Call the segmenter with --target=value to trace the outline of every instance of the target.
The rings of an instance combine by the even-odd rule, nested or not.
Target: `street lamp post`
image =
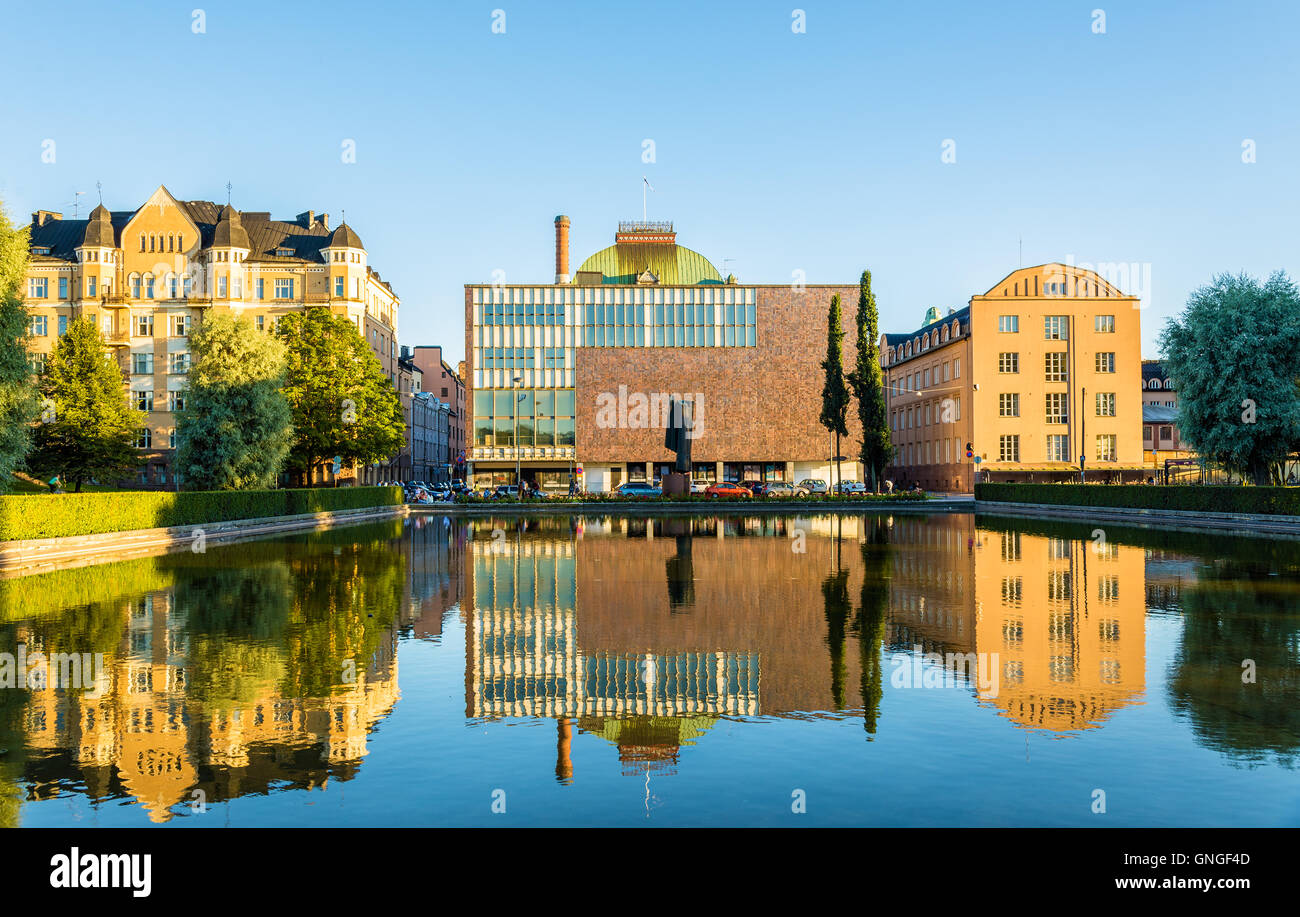
[[[525,395],[520,392],[515,395],[514,408],[512,412],[514,416],[514,430],[513,445],[516,456],[516,480],[517,496],[522,497],[521,479],[520,448],[518,437],[518,415],[519,405]],[[516,390],[522,382],[522,376],[514,376],[513,385]]]

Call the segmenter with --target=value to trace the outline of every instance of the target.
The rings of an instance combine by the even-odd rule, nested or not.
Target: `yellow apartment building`
[[[58,212],[39,210],[32,216],[29,263],[24,290],[30,318],[30,363],[38,373],[70,319],[86,316],[97,323],[123,371],[127,398],[148,416],[137,443],[141,451],[140,485],[164,487],[175,484],[171,466],[175,447],[176,412],[184,410],[186,378],[190,363],[188,336],[211,310],[248,316],[259,329],[272,331],[281,316],[318,305],[352,320],[395,385],[398,370],[397,335],[399,297],[369,264],[368,255],[357,233],[346,222],[331,230],[328,215],[306,211],[291,221],[273,220],[268,212],[240,211],[208,201],[180,201],[161,186],[136,210],[110,211],[100,203],[86,219],[65,220]],[[363,483],[380,477],[378,467],[358,470]]]
[[[1016,270],[965,307],[942,316],[933,308],[913,334],[882,334],[880,349],[895,457],[886,472],[900,486],[918,483],[930,490],[971,491],[978,470],[982,480],[1039,481],[1077,479],[1081,466],[1092,480],[1140,478],[1143,470],[1142,430],[1140,300],[1125,294],[1092,270],[1054,263]]]

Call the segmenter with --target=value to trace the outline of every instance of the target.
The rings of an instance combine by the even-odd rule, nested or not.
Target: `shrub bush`
[[[403,499],[400,487],[354,487],[350,488],[246,491],[198,491],[166,492],[130,491],[60,494],[0,496],[0,541],[51,538],[230,521],[401,504]]]
[[[975,484],[975,498],[981,501],[1048,504],[1093,507],[1161,509],[1225,513],[1300,515],[1300,488],[1217,485],[1142,485],[991,483]]]

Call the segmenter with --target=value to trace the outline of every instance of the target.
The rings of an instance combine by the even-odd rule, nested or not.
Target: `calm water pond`
[[[0,766],[0,824],[8,826],[509,825],[1300,825],[1300,543],[1013,520],[966,514],[640,518],[617,516],[453,519],[436,515],[0,582]]]

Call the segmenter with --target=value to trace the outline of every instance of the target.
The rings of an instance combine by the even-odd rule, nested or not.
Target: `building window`
[[[185,411],[185,393],[180,391],[171,391],[170,396],[171,411],[176,412]]]
[[[145,315],[136,315],[136,335],[140,337],[151,337],[153,334],[154,322],[154,318],[152,314]]]
[[[262,315],[257,315],[255,318],[255,326],[257,331],[263,331],[265,326],[265,317]]]
[[[343,298],[345,295],[345,279],[342,275],[334,277],[334,296],[337,298]]]
[[[1066,365],[1066,352],[1046,352],[1045,357],[1045,380],[1049,382],[1063,382],[1068,381],[1068,373]]]
[[[171,321],[172,327],[171,334],[174,336],[184,336],[188,335],[190,328],[190,319],[188,315],[171,315]]]
[[[1018,373],[1018,352],[1003,352],[999,354],[999,373]]]
[[[1070,462],[1070,454],[1067,434],[1051,434],[1046,437],[1047,461],[1064,462]]]
[[[64,300],[68,299],[68,279],[64,277],[60,277],[58,280],[58,289],[59,293],[58,297],[60,300]]]
[[[1172,426],[1162,426],[1159,428],[1160,440],[1162,442],[1172,442],[1173,436],[1173,430]]]
[[[153,411],[153,390],[142,390],[133,392],[134,398],[134,405],[136,410],[145,411]]]
[[[33,336],[46,336],[48,333],[48,320],[46,316],[32,316],[30,319],[30,334]]]
[[[999,461],[1004,462],[1019,462],[1020,458],[1019,447],[1019,435],[1001,435],[999,438]]]
[[[1098,352],[1095,358],[1096,372],[1101,373],[1115,373],[1115,354],[1112,352]]]
[[[1049,315],[1044,317],[1045,340],[1068,340],[1068,316],[1062,315]]]
[[[274,282],[275,299],[293,299],[294,282],[292,278],[277,278]]]
[[[155,280],[152,274],[149,274],[144,277],[146,298],[151,299],[155,299]]]
[[[1068,422],[1068,397],[1067,393],[1046,393],[1046,422],[1050,424],[1064,424]]]
[[[1096,438],[1096,457],[1097,461],[1116,461],[1117,447],[1117,436],[1114,434],[1099,434]]]
[[[48,278],[33,278],[29,280],[29,298],[38,298],[43,299],[48,297]]]
[[[59,315],[57,318],[57,330],[58,336],[62,336],[67,333],[68,321],[68,317],[64,315]]]
[[[1001,333],[1018,333],[1018,315],[1000,315],[998,319],[998,331]]]
[[[1096,393],[1096,415],[1101,416],[1112,417],[1116,416],[1116,397],[1115,393]]]
[[[170,367],[169,372],[173,374],[184,374],[189,372],[190,368],[190,354],[187,352],[175,352],[170,354]]]
[[[256,281],[256,297],[259,301],[264,299],[264,279],[258,278]]]
[[[137,433],[135,444],[136,448],[151,448],[152,444],[152,434],[150,429],[146,427],[140,429]]]
[[[1095,331],[1098,333],[1114,333],[1115,329],[1115,317],[1112,315],[1097,315],[1095,318]]]
[[[86,281],[87,297],[92,298],[97,295],[97,278],[93,276],[89,276]]]
[[[46,361],[46,354],[42,353],[33,353],[28,355],[28,364],[29,370],[33,375],[38,375],[44,372]]]
[[[1146,424],[1143,428],[1143,438],[1144,442],[1148,443],[1152,441],[1152,427]]]
[[[137,374],[152,374],[154,354],[150,352],[132,354],[132,373]]]
[[[227,294],[227,276],[219,276],[217,279],[217,294],[219,298],[226,298]]]
[[[1020,417],[1020,412],[1019,393],[1003,393],[999,395],[999,416],[1008,417]]]

